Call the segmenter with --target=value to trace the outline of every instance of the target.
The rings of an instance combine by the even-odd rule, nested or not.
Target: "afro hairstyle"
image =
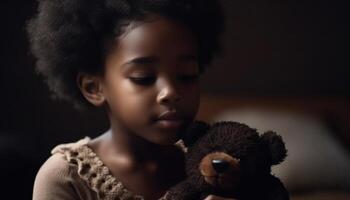
[[[185,25],[197,38],[199,49],[199,55],[200,72],[210,63],[214,55],[220,51],[219,36],[223,29],[224,19],[220,4],[217,0],[38,0],[38,12],[32,19],[28,21],[27,28],[32,53],[36,58],[36,71],[43,76],[54,97],[72,102],[76,107],[84,107],[89,104],[83,97],[76,83],[77,74],[81,72],[93,75],[98,74],[103,74],[104,59],[108,50],[106,43],[121,35],[124,27],[133,21],[140,21],[144,20],[147,14],[154,14],[166,17]]]

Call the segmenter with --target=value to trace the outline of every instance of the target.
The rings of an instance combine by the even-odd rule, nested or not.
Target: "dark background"
[[[344,98],[348,99],[350,82],[348,66],[345,61],[345,35],[349,35],[345,28],[346,24],[345,9],[345,0],[294,1],[290,0],[281,1],[273,0],[247,0],[243,1],[223,0],[227,17],[227,29],[223,41],[225,53],[214,61],[213,67],[209,69],[203,78],[203,94],[219,95],[226,94],[233,96],[274,97],[288,96],[317,98],[327,97]],[[37,4],[34,0],[16,1],[5,0],[0,2],[1,10],[0,14],[1,26],[0,36],[1,42],[0,97],[0,123],[1,183],[2,197],[9,195],[14,195],[15,199],[30,199],[35,174],[42,163],[49,155],[49,150],[57,144],[76,140],[86,135],[93,137],[103,132],[108,127],[104,114],[100,111],[77,112],[68,103],[52,101],[42,78],[36,75],[34,69],[34,58],[30,55],[24,26],[27,20],[35,13]]]

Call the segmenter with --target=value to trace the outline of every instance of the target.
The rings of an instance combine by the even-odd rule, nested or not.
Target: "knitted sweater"
[[[113,176],[109,170],[87,144],[91,139],[87,137],[75,143],[57,145],[52,151],[52,156],[43,164],[38,173],[35,180],[33,194],[33,200],[105,200],[141,200],[145,199],[141,195],[134,194],[128,190]],[[185,151],[185,149],[180,141],[176,144]]]

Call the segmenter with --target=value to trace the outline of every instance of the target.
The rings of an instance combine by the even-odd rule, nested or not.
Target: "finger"
[[[237,200],[232,198],[227,198],[221,197],[214,195],[210,195],[203,200]]]

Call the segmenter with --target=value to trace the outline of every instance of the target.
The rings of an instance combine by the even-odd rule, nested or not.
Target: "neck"
[[[111,128],[107,134],[110,147],[115,153],[122,154],[128,157],[136,163],[148,161],[155,161],[159,159],[163,155],[170,150],[174,149],[174,145],[161,145],[150,142],[134,133],[134,132],[127,128],[122,126],[116,122],[111,122]]]

